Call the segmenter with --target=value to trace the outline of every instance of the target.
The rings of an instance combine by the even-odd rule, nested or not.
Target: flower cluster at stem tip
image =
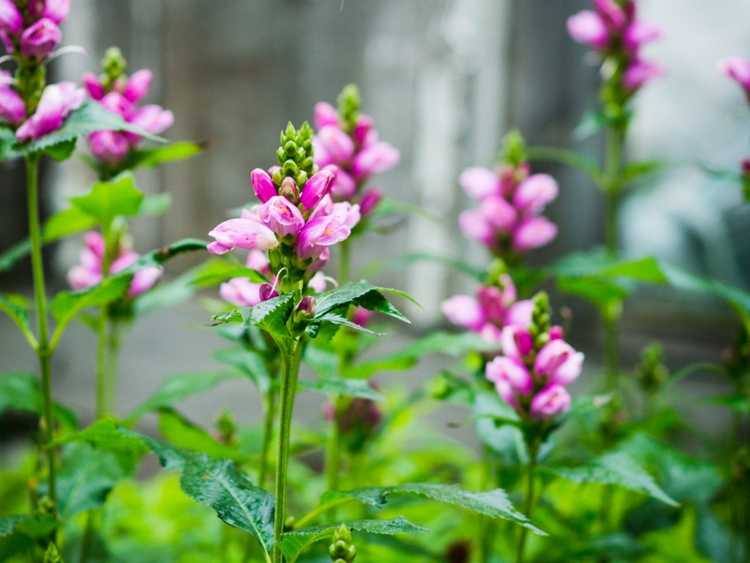
[[[459,181],[466,193],[479,202],[478,207],[464,211],[459,217],[459,225],[464,235],[483,244],[496,255],[513,263],[521,253],[546,245],[556,237],[557,225],[540,215],[546,206],[557,197],[559,189],[554,179],[546,174],[530,174],[523,137],[515,130],[506,136],[500,165],[494,170],[482,167],[470,167],[461,174]]]
[[[336,166],[321,168],[313,162],[312,128],[305,122],[298,130],[290,123],[281,134],[280,145],[276,153],[278,164],[266,170],[257,168],[250,172],[250,184],[260,204],[243,210],[240,217],[224,221],[208,233],[215,240],[208,245],[208,251],[220,255],[238,249],[250,251],[248,265],[273,280],[272,284],[251,285],[249,281],[231,280],[221,288],[223,298],[244,306],[251,306],[280,293],[308,287],[319,290],[320,275],[313,281],[314,276],[330,258],[330,247],[348,238],[360,218],[359,205],[346,202],[333,202],[330,191],[338,172]]]
[[[13,57],[17,67],[15,76],[0,69],[0,122],[15,128],[16,139],[21,142],[37,139],[59,129],[68,115],[82,104],[85,98],[85,92],[70,81],[46,86],[46,62],[62,40],[60,26],[68,14],[71,0],[0,0],[0,37],[7,53]]]
[[[139,106],[139,102],[148,95],[153,77],[151,70],[141,69],[127,76],[127,63],[119,49],[114,47],[107,50],[102,61],[102,73],[98,76],[89,72],[82,78],[89,98],[99,103],[106,109],[119,115],[123,120],[136,126],[148,133],[160,134],[173,125],[174,119],[172,112],[154,104]],[[142,140],[141,136],[130,132],[106,131],[98,131],[88,135],[88,142],[92,155],[100,162],[110,166],[115,166],[123,162]]]
[[[485,365],[485,377],[494,384],[501,398],[525,420],[548,421],[569,410],[571,399],[566,387],[581,374],[584,355],[565,342],[562,327],[551,326],[549,301],[546,294],[542,292],[534,296],[532,319],[529,327],[507,326],[502,331],[502,354]]]

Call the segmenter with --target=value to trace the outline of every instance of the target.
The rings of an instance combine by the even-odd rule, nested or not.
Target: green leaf
[[[250,312],[250,321],[268,333],[275,339],[280,339],[284,340],[290,336],[286,324],[294,306],[294,296],[291,292],[262,302],[252,308]]]
[[[202,145],[187,141],[178,141],[172,143],[160,146],[147,148],[142,148],[132,151],[127,164],[129,169],[144,168],[153,168],[159,165],[188,159],[201,153],[203,149]]]
[[[195,286],[201,288],[212,287],[232,278],[241,277],[245,277],[256,283],[263,283],[267,281],[263,276],[254,270],[246,267],[233,259],[227,258],[215,258],[205,262],[205,263],[195,269],[192,282]]]
[[[586,155],[581,154],[574,151],[552,147],[527,147],[527,153],[529,161],[547,161],[556,162],[576,169],[584,173],[590,177],[595,184],[602,188],[604,174],[595,161]]]
[[[173,409],[166,407],[159,409],[159,431],[168,443],[180,449],[203,453],[213,458],[219,459],[223,458],[242,461],[247,457],[237,450],[218,441],[203,429]]]
[[[148,412],[154,411],[164,407],[171,407],[176,403],[189,397],[212,389],[228,379],[236,379],[240,375],[229,372],[199,372],[193,373],[178,374],[168,377],[151,396],[128,415],[128,421],[136,421]]]
[[[316,542],[331,538],[339,525],[329,525],[331,526],[308,527],[284,533],[281,544],[281,550],[290,563],[295,563],[303,551]],[[369,534],[392,535],[403,533],[413,534],[429,531],[416,525],[401,517],[388,520],[360,520],[343,522],[351,530]]]
[[[25,373],[2,373],[0,377],[0,414],[8,410],[23,411],[41,414],[42,410],[43,399],[37,375]],[[74,412],[56,403],[52,414],[66,427],[72,429],[77,427],[78,421]]]
[[[484,492],[474,492],[466,491],[454,485],[421,483],[423,484],[408,484],[389,487],[378,487],[357,489],[350,491],[326,493],[321,501],[325,503],[339,500],[344,497],[350,497],[377,509],[383,509],[388,503],[391,496],[413,496],[425,498],[437,502],[460,508],[495,519],[508,520],[524,527],[539,535],[547,534],[532,524],[529,519],[514,508],[505,491],[500,489]]]
[[[728,285],[716,280],[698,277],[666,263],[661,261],[661,266],[666,276],[668,283],[673,287],[681,290],[695,292],[714,297],[717,297],[739,308],[745,312],[750,314],[750,294],[742,290]]]
[[[571,295],[575,295],[587,300],[601,308],[607,308],[610,304],[624,301],[629,296],[631,292],[630,288],[623,287],[618,281],[599,278],[561,278],[557,280],[558,289],[562,292]]]
[[[312,368],[321,378],[334,377],[339,373],[339,354],[334,350],[317,346],[311,342],[304,348],[304,362]]]
[[[333,376],[327,376],[314,380],[302,379],[298,382],[301,388],[322,393],[328,395],[339,395],[369,399],[374,400],[383,400],[382,394],[375,390],[365,381]]]
[[[577,278],[584,277],[607,278],[623,278],[652,283],[665,283],[668,279],[659,263],[654,257],[648,257],[631,260],[619,260],[607,253],[606,249],[597,249],[590,252],[584,252],[571,254],[563,258],[548,269],[553,275],[565,278],[572,277]]]
[[[214,353],[214,358],[220,362],[233,367],[237,369],[254,383],[261,393],[265,394],[270,389],[273,376],[268,370],[266,362],[262,355],[254,351],[240,347],[219,350]]]
[[[158,216],[165,214],[171,206],[172,198],[169,193],[158,193],[160,194],[146,195],[143,200],[139,210],[139,215]]]
[[[4,123],[0,125],[0,162],[17,158],[21,155],[15,150],[16,139],[14,130],[6,126]]]
[[[59,154],[59,150],[67,150],[63,147],[54,147],[64,143],[68,143],[78,138],[100,130],[127,131],[151,140],[161,142],[163,139],[125,121],[118,115],[107,110],[98,103],[91,101],[86,101],[68,116],[60,129],[33,141],[23,144],[19,144],[13,149],[24,155],[31,154],[50,149]]]
[[[545,467],[544,470],[562,478],[578,483],[594,483],[619,486],[629,490],[649,496],[671,506],[678,506],[677,502],[666,493],[655,481],[653,477],[634,460],[631,456],[624,452],[613,452],[604,455],[586,464],[575,467]]]
[[[408,319],[384,297],[382,292],[391,290],[373,286],[369,282],[362,280],[358,282],[352,282],[318,295],[314,319],[319,320],[328,313],[343,306],[358,305],[372,311],[379,312],[403,322],[409,323]]]
[[[0,311],[4,313],[14,322],[29,344],[34,349],[36,349],[38,342],[29,325],[28,318],[28,304],[26,298],[20,295],[4,294],[0,294]]]
[[[106,451],[116,454],[122,467],[130,471],[134,470],[143,455],[148,451],[150,444],[146,442],[144,436],[124,426],[116,420],[111,418],[102,418],[81,431],[61,437],[56,441],[62,444],[80,442],[85,442],[93,446],[98,450]]]
[[[93,217],[102,225],[109,225],[116,216],[133,216],[138,214],[145,195],[136,187],[132,173],[126,172],[109,182],[99,182],[94,184],[90,192],[84,195],[75,197],[71,199],[72,206]]]
[[[623,185],[627,185],[641,179],[646,176],[660,172],[666,167],[665,163],[659,160],[648,160],[642,161],[630,162],[623,167],[621,181]]]
[[[369,329],[350,320],[341,314],[332,311],[320,316],[316,316],[315,320],[320,323],[328,323],[337,327],[346,327],[357,332],[372,335],[378,335],[382,336],[382,333],[377,333]]]

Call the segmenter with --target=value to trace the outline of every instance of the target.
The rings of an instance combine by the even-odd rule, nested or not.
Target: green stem
[[[479,515],[479,526],[480,532],[478,546],[479,550],[478,559],[481,563],[488,563],[492,552],[492,545],[495,532],[495,521]],[[480,491],[485,491],[494,487],[495,483],[495,467],[489,449],[484,447],[482,451],[481,466]]]
[[[44,449],[46,453],[48,474],[48,494],[56,511],[56,484],[55,453],[52,445],[54,433],[53,418],[53,406],[50,364],[52,352],[49,347],[48,305],[46,296],[44,266],[43,266],[41,229],[39,215],[39,188],[38,175],[39,161],[37,156],[27,156],[25,160],[26,168],[28,211],[28,219],[31,244],[31,256],[35,304],[37,314],[38,346],[36,350],[40,366],[43,402],[43,435]]]
[[[96,370],[96,405],[95,410],[96,418],[100,419],[106,416],[109,412],[107,401],[107,375],[106,371],[107,363],[107,331],[108,321],[107,306],[101,306],[97,326]]]
[[[328,491],[338,490],[338,481],[340,461],[340,435],[338,421],[337,422],[339,403],[338,396],[332,396],[331,400],[333,408],[333,417],[329,424],[325,456],[325,472],[327,487]]]
[[[263,438],[259,471],[258,476],[258,486],[263,488],[267,477],[269,464],[269,457],[273,436],[276,406],[276,391],[272,388],[266,393],[265,402],[265,414]]]
[[[338,283],[344,284],[348,282],[350,277],[351,257],[350,239],[346,239],[340,245],[340,253],[339,276]]]
[[[109,316],[108,321],[107,358],[106,378],[107,384],[107,401],[108,413],[117,416],[117,406],[116,395],[118,375],[120,343],[120,326],[116,320]]]
[[[535,482],[534,475],[537,463],[539,444],[535,439],[529,446],[528,450],[529,454],[529,461],[527,465],[526,480],[526,491],[524,505],[524,515],[530,519],[534,507],[535,499],[534,497],[535,493],[534,486]],[[520,529],[516,558],[516,563],[523,563],[528,530],[525,526]]]
[[[274,532],[273,563],[283,563],[283,555],[280,547],[286,519],[287,497],[287,476],[289,456],[291,427],[302,346],[300,340],[295,340],[291,345],[291,350],[280,345],[283,374],[281,392],[281,408],[275,490],[276,504],[274,519]]]

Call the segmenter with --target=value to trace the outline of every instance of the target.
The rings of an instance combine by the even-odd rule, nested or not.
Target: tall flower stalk
[[[632,119],[632,101],[636,93],[651,80],[662,74],[661,68],[643,58],[642,47],[658,39],[663,35],[659,28],[637,17],[637,4],[635,0],[593,0],[594,10],[584,10],[569,18],[567,23],[568,31],[574,40],[590,47],[600,56],[602,83],[599,94],[601,108],[600,116],[605,125],[605,153],[602,177],[600,181],[605,197],[605,211],[604,232],[605,248],[611,256],[617,256],[620,247],[618,218],[627,180],[625,164],[625,150],[629,126]],[[615,385],[620,370],[619,347],[619,322],[621,315],[621,303],[613,303],[603,313],[605,344],[605,366],[610,388]]]

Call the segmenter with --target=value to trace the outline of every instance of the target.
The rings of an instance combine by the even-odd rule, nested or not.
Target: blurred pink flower
[[[26,141],[39,138],[60,128],[67,116],[81,105],[85,97],[84,91],[71,82],[62,82],[47,86],[44,90],[35,113],[20,126],[16,132],[16,136],[19,141]]]

